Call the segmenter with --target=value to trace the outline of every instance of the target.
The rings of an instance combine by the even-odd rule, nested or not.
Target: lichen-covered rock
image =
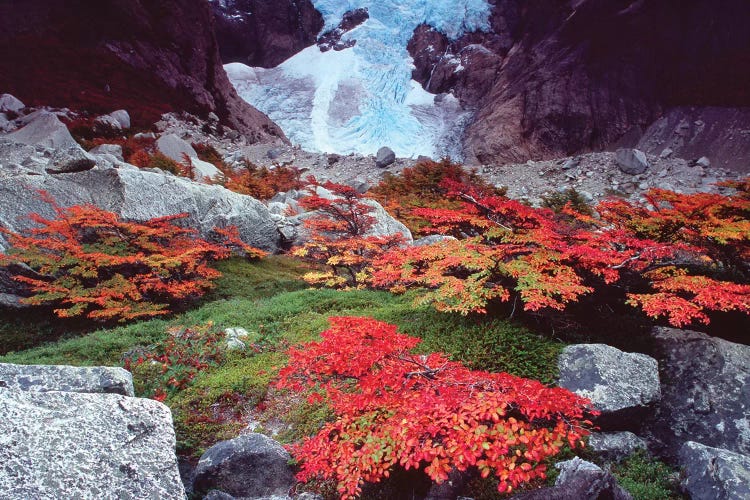
[[[110,393],[134,397],[134,392],[132,376],[127,370],[117,367],[79,367],[59,365],[24,365],[0,363],[0,388],[14,389],[35,392],[50,392],[48,391],[91,393]]]
[[[291,457],[279,443],[261,434],[252,433],[218,443],[207,450],[200,459],[194,475],[193,490],[198,493],[204,493],[212,489],[218,490],[236,497],[258,497],[278,495],[285,496],[295,483],[294,475],[288,463]]]
[[[529,493],[513,496],[511,500],[591,500],[598,499],[621,500],[632,500],[632,496],[619,486],[614,476],[594,464],[576,457],[570,460],[555,465],[560,471],[554,487],[535,490]]]
[[[647,442],[631,432],[623,431],[621,432],[601,433],[597,432],[590,435],[589,440],[589,448],[607,459],[619,461],[631,455],[638,450],[647,450]]]
[[[750,456],[750,346],[734,343],[697,332],[665,328],[656,328],[653,333],[655,344],[655,352],[661,367],[662,397],[653,417],[644,426],[645,434],[658,454],[671,458],[675,457],[684,442],[694,441]]]
[[[615,429],[638,428],[640,420],[660,397],[659,375],[657,361],[649,356],[637,353],[626,353],[605,344],[580,344],[566,347],[559,358],[560,386],[591,400],[595,408],[601,412],[596,422],[604,428]]]
[[[738,500],[750,498],[750,456],[742,455],[725,450],[706,446],[695,442],[686,442],[679,451],[679,463],[683,470],[683,486],[693,500]]]
[[[32,392],[0,388],[0,497],[12,499],[58,498],[151,498],[183,500],[186,496],[180,480],[175,452],[175,438],[170,410],[158,401],[131,398],[113,394],[94,394],[51,392]]]

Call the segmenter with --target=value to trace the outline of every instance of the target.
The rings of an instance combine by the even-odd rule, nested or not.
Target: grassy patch
[[[165,402],[173,410],[180,454],[195,457],[214,442],[236,436],[254,414],[264,410],[288,426],[278,438],[288,442],[315,432],[331,415],[325,407],[309,405],[299,398],[265,401],[270,382],[286,361],[285,353],[290,345],[313,340],[328,327],[329,316],[368,316],[398,325],[401,332],[423,338],[422,351],[442,351],[476,369],[508,372],[552,384],[557,374],[557,357],[564,344],[539,337],[524,327],[506,321],[441,313],[428,306],[414,307],[413,295],[396,296],[386,292],[360,290],[346,291],[308,288],[298,277],[307,270],[298,263],[282,257],[273,257],[256,263],[235,259],[219,263],[218,267],[224,274],[213,291],[194,309],[167,318],[98,330],[83,336],[75,332],[69,334],[78,336],[0,357],[0,361],[28,364],[121,365],[124,352],[158,352],[175,328],[208,325],[216,331],[231,327],[242,327],[249,332],[247,351],[230,353],[216,366],[200,370],[187,387],[178,391],[168,390]],[[137,394],[152,395],[156,366],[145,363],[133,369]]]
[[[666,464],[650,457],[645,452],[637,452],[622,462],[613,466],[612,471],[621,486],[631,494],[635,500],[672,500],[687,498],[680,492],[677,472]]]

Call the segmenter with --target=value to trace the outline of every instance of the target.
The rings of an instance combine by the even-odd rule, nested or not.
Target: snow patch
[[[363,7],[368,9],[370,17],[366,22],[343,36],[341,41],[356,40],[354,48],[321,52],[317,46],[309,47],[275,68],[251,68],[237,63],[226,65],[226,71],[241,97],[271,117],[293,142],[313,151],[347,154],[351,153],[374,154],[381,146],[389,146],[401,157],[424,155],[435,157],[448,155],[460,160],[457,141],[469,116],[455,98],[430,94],[411,78],[413,62],[405,47],[417,26],[425,22],[453,39],[468,31],[489,29],[490,5],[484,0],[360,0],[312,0],[325,19],[325,31],[336,28],[346,12]]]

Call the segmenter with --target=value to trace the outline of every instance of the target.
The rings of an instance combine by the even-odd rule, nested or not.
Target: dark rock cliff
[[[253,140],[268,140],[284,136],[281,130],[264,115],[241,100],[231,85],[223,69],[214,32],[213,18],[207,0],[28,0],[0,0],[0,90],[16,95],[28,105],[44,105],[63,106],[97,112],[107,112],[121,108],[128,109],[136,125],[148,125],[158,119],[161,113],[172,110],[184,110],[203,116],[214,111],[225,124],[235,128]]]
[[[467,130],[464,143],[468,157],[483,162],[507,161],[514,162],[573,154],[583,151],[606,148],[618,142],[636,143],[644,130],[667,110],[679,106],[750,107],[750,32],[745,28],[750,15],[750,3],[743,0],[726,0],[719,6],[711,0],[494,0],[490,33],[472,33],[452,41],[426,26],[418,28],[408,48],[416,61],[414,75],[432,93],[454,91],[463,103],[478,110],[472,125]]]
[[[216,32],[223,62],[239,62],[256,67],[273,67],[305,48],[315,43],[318,34],[323,27],[323,19],[310,0],[210,0],[216,19]]]

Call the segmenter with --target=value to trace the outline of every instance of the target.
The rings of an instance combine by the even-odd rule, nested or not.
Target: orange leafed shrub
[[[301,173],[299,169],[292,167],[280,166],[273,169],[258,166],[246,161],[244,171],[238,173],[227,170],[223,171],[227,177],[224,186],[230,190],[242,194],[248,195],[260,200],[268,200],[280,192],[285,192],[295,189],[301,189],[304,185],[301,179]]]
[[[471,186],[487,195],[503,195],[506,191],[502,188],[496,188],[485,181],[474,171],[467,170],[460,165],[445,159],[439,162],[424,160],[409,168],[405,168],[398,176],[387,173],[383,180],[366,194],[383,205],[386,210],[402,222],[416,235],[424,235],[426,228],[430,225],[428,220],[413,211],[419,208],[438,208],[456,209],[461,207],[459,202],[446,196],[450,190],[446,186],[445,181],[457,182]]]
[[[308,273],[304,279],[312,284],[334,287],[360,287],[365,285],[371,272],[370,265],[387,250],[399,247],[404,241],[402,235],[377,236],[367,235],[377,220],[371,215],[374,210],[353,187],[331,182],[319,184],[314,178],[310,178],[312,194],[300,200],[300,204],[306,209],[315,213],[305,221],[305,226],[311,233],[309,242],[292,250],[294,255],[325,267],[325,271]],[[331,192],[332,196],[326,197],[315,194],[316,187],[321,187]]]
[[[138,222],[124,221],[115,214],[90,205],[60,208],[47,197],[58,217],[47,219],[33,213],[30,217],[38,226],[21,234],[1,229],[12,246],[7,255],[0,255],[0,265],[24,264],[34,271],[34,276],[16,276],[15,280],[27,284],[33,295],[23,300],[29,305],[51,305],[59,317],[81,316],[100,321],[124,321],[166,314],[172,305],[199,297],[213,286],[212,281],[221,274],[208,266],[211,261],[228,257],[231,249],[224,244],[212,243],[199,238],[194,230],[180,227],[177,223],[188,215],[180,214]],[[237,236],[230,230],[219,239]],[[230,246],[237,246],[237,241],[229,241]],[[261,256],[263,252],[255,251],[254,256]]]
[[[336,481],[342,500],[360,495],[363,482],[379,482],[397,467],[420,469],[437,483],[447,480],[449,471],[475,469],[484,477],[493,474],[499,480],[499,492],[509,492],[520,485],[546,476],[544,460],[555,455],[567,444],[575,448],[588,433],[588,401],[564,389],[547,387],[539,382],[502,373],[473,371],[439,353],[420,355],[411,353],[421,340],[398,333],[395,326],[368,318],[341,317],[330,319],[331,328],[322,333],[322,341],[291,348],[289,366],[281,371],[278,386],[296,391],[310,391],[310,400],[327,400],[335,415],[335,420],[325,425],[318,433],[292,448],[293,455],[302,465],[297,479],[304,481],[319,479]]]
[[[484,312],[488,303],[495,300],[506,301],[517,296],[528,311],[564,309],[566,305],[590,294],[594,297],[606,288],[624,291],[622,298],[654,318],[666,317],[670,324],[680,327],[696,322],[710,323],[709,313],[734,311],[750,315],[750,203],[748,181],[733,184],[738,193],[730,196],[703,193],[687,195],[655,189],[647,194],[650,207],[621,200],[604,201],[596,209],[600,216],[594,217],[569,208],[560,217],[548,209],[536,209],[503,197],[485,195],[470,186],[454,183],[451,194],[462,203],[459,209],[416,209],[415,214],[432,222],[430,231],[458,238],[441,244],[386,253],[376,264],[372,283],[396,291],[412,287],[427,289],[424,301],[433,302],[440,309],[465,313]]]

